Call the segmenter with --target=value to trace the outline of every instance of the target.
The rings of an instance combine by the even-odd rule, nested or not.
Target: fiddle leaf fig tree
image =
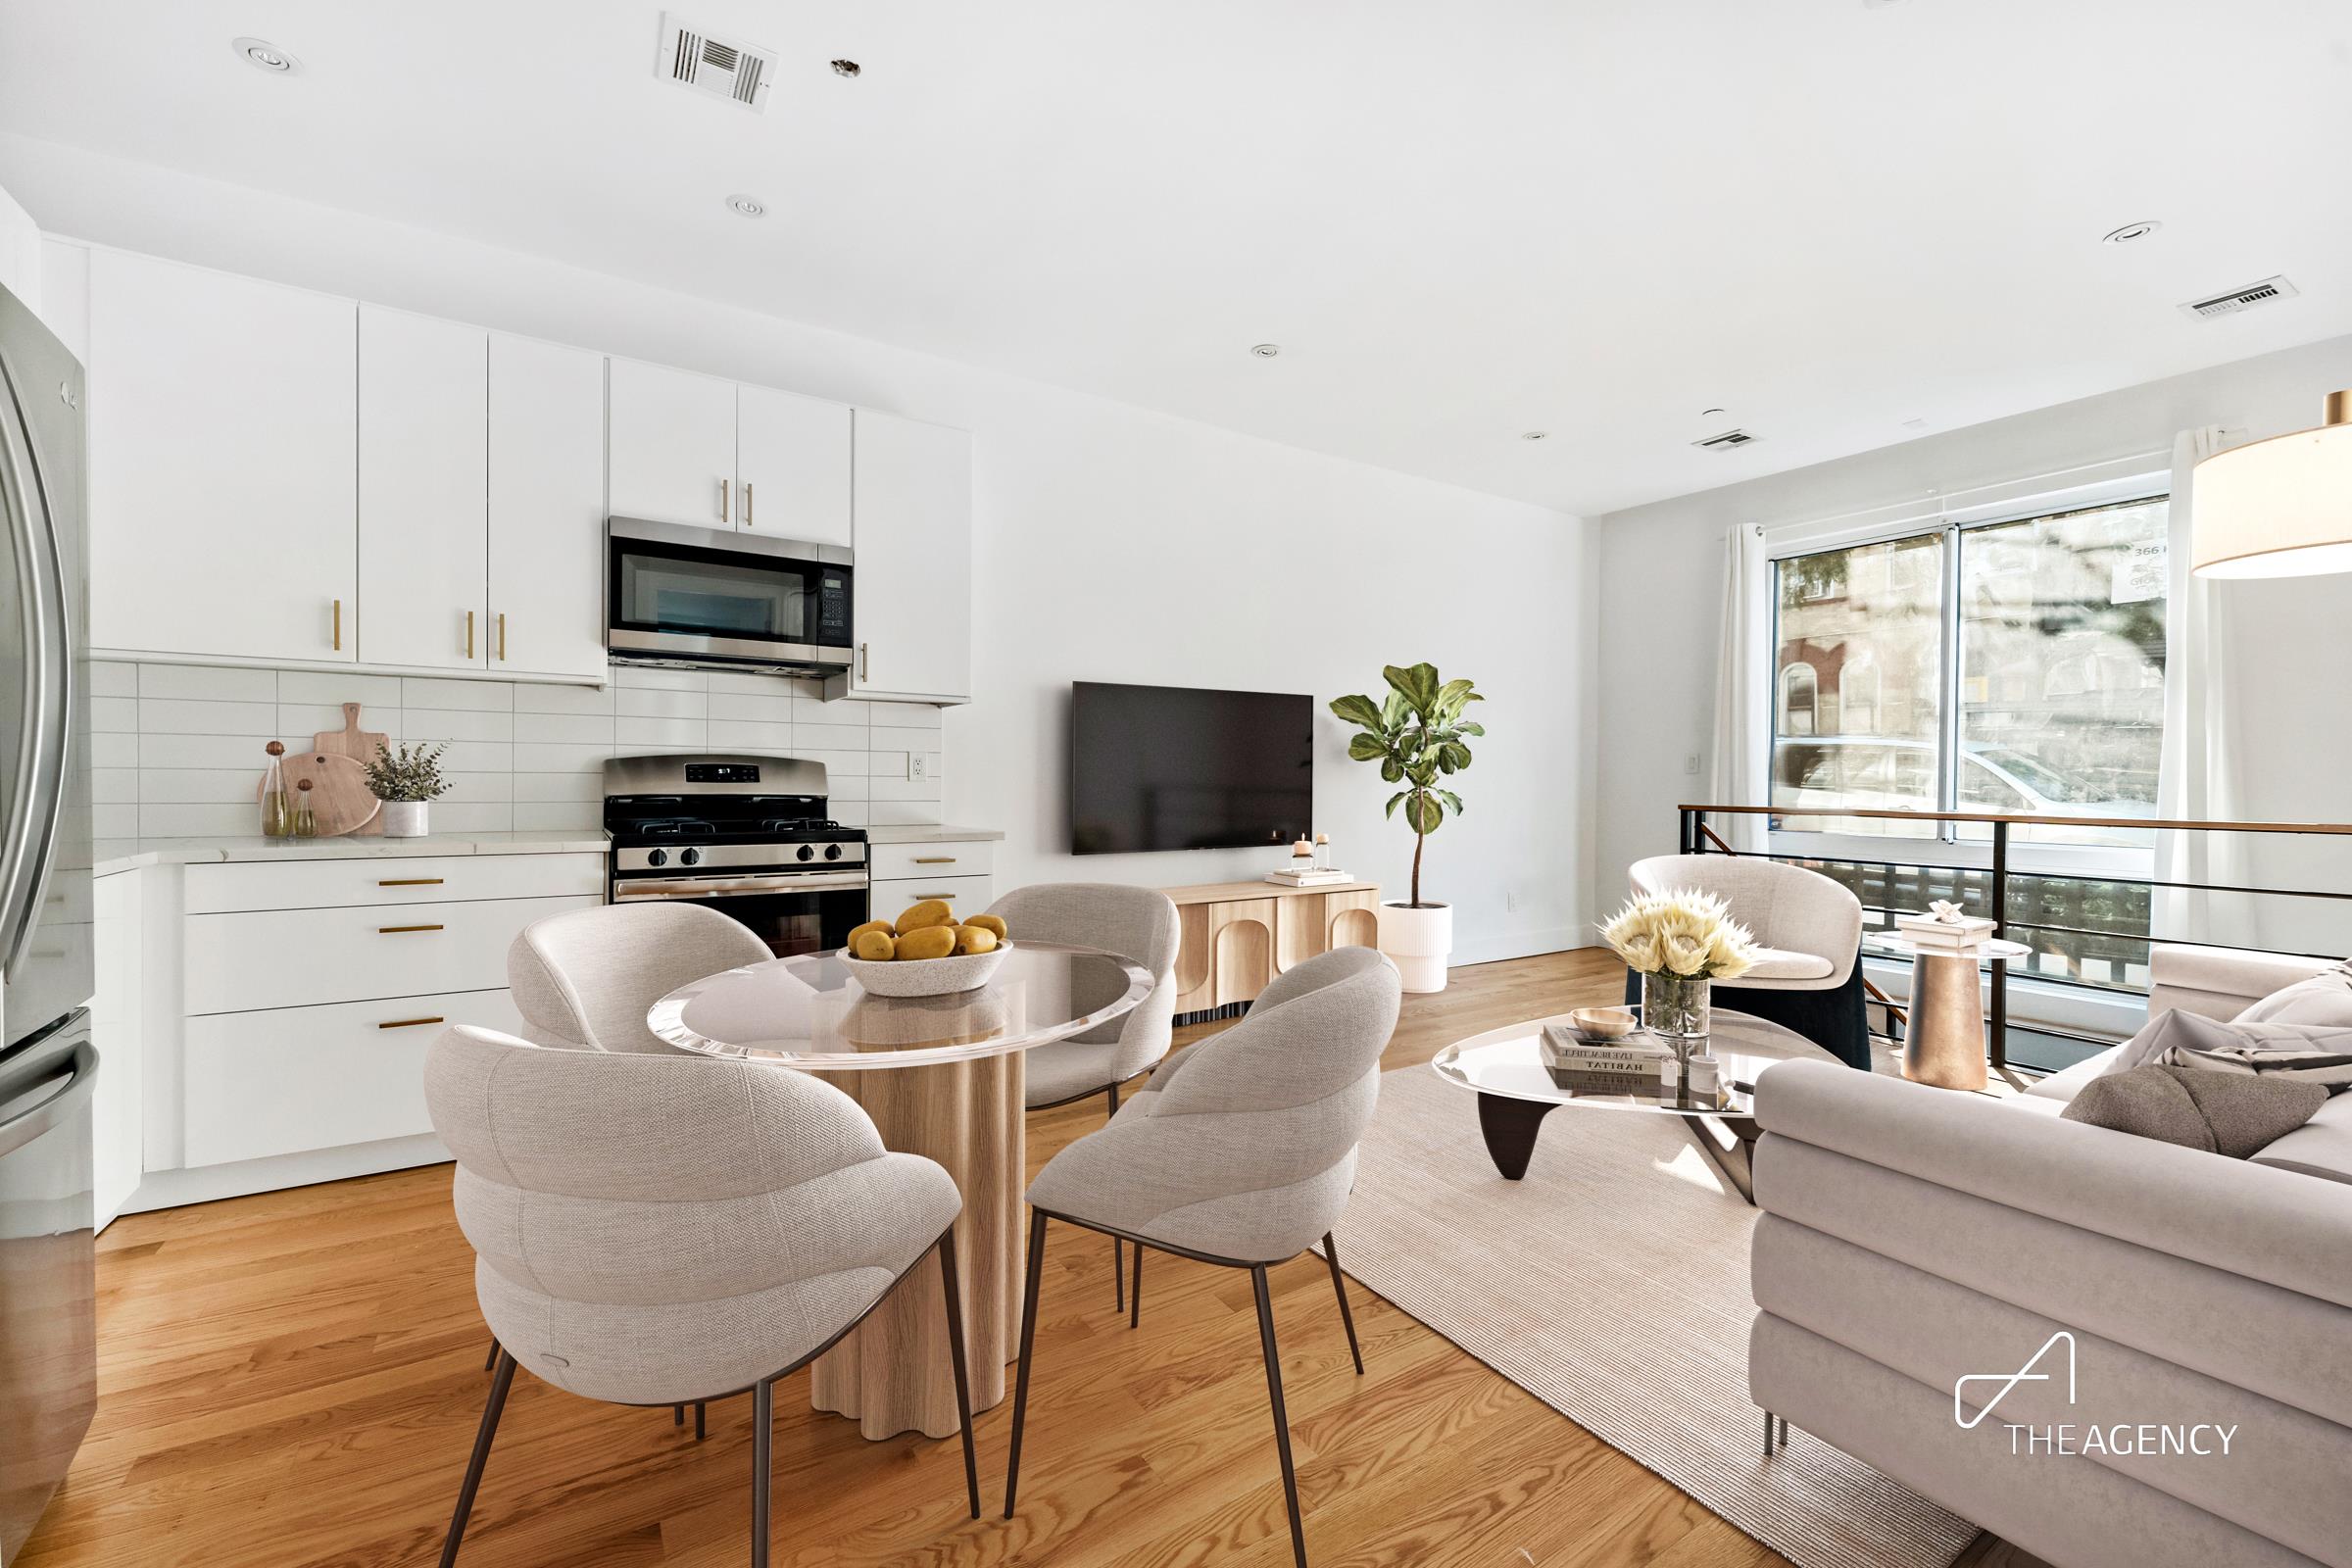
[[[1438,829],[1448,811],[1458,815],[1464,809],[1460,798],[1439,781],[1467,770],[1473,756],[1463,737],[1484,737],[1483,726],[1460,717],[1469,703],[1484,700],[1468,679],[1442,681],[1435,665],[1424,662],[1407,667],[1388,666],[1383,671],[1389,690],[1380,704],[1363,695],[1343,696],[1329,704],[1332,713],[1362,730],[1349,739],[1349,758],[1378,764],[1384,781],[1404,784],[1387,803],[1387,815],[1394,818],[1400,804],[1416,838],[1411,877],[1410,907],[1425,907],[1418,888],[1425,838]]]

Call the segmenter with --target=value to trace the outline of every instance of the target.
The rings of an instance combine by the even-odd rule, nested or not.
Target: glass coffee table
[[[1718,1064],[1720,1087],[1710,1094],[1692,1094],[1683,1080],[1603,1081],[1546,1063],[1542,1047],[1545,1024],[1570,1025],[1568,1013],[1507,1026],[1446,1046],[1431,1060],[1433,1069],[1448,1082],[1475,1092],[1481,1132],[1498,1173],[1510,1181],[1524,1178],[1541,1124],[1551,1111],[1564,1105],[1598,1111],[1678,1116],[1696,1143],[1742,1197],[1753,1202],[1748,1154],[1758,1135],[1752,1112],[1755,1081],[1766,1068],[1788,1059],[1838,1059],[1792,1031],[1758,1017],[1719,1008],[1713,1011],[1709,1048]],[[1718,1128],[1730,1136],[1729,1148],[1715,1135]]]

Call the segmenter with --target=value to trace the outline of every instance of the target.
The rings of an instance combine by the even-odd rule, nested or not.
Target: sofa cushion
[[[2341,965],[2273,993],[2240,1011],[2233,1021],[2245,1023],[2266,1022],[2327,1025],[2352,1028],[2352,967]]]
[[[2068,1119],[2238,1158],[2247,1158],[2305,1124],[2328,1100],[2328,1089],[2313,1083],[2150,1063],[2101,1077],[2084,1086],[2061,1113]]]
[[[2253,1162],[2352,1185],[2352,1094],[2336,1095],[2302,1127],[2286,1134],[2252,1156]]]

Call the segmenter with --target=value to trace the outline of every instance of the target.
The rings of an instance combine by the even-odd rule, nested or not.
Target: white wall
[[[0,188],[0,287],[5,287],[35,312],[41,310],[40,283],[40,232],[31,215],[4,188]]]
[[[1559,514],[1322,456],[416,228],[22,137],[0,136],[0,179],[48,230],[630,356],[674,364],[967,428],[975,433],[975,702],[945,716],[946,818],[1006,829],[1005,883],[1073,876],[1172,885],[1255,874],[1267,857],[1243,851],[1076,859],[1066,856],[1066,686],[1079,678],[1307,691],[1321,700],[1375,686],[1382,663],[1425,659],[1481,682],[1491,734],[1461,791],[1471,813],[1433,839],[1427,891],[1457,903],[1457,958],[1472,959],[1574,945],[1582,921],[1592,810],[1593,529]],[[1379,813],[1387,793],[1370,769],[1347,762],[1337,722],[1324,718],[1317,747],[1318,816],[1348,868],[1401,888],[1411,840]]]
[[[1599,520],[1602,593],[1599,713],[1607,745],[1598,790],[1595,897],[1613,898],[1630,860],[1674,848],[1676,803],[1702,799],[1708,773],[1724,533],[1735,524],[1776,525],[1904,504],[2140,453],[2163,452],[2148,466],[2165,468],[2178,430],[2219,423],[2236,442],[2318,424],[2325,392],[2352,385],[2352,338],[2340,338],[1912,441],[1868,454],[1609,514]],[[2352,575],[2218,584],[2233,684],[2230,696],[2245,716],[2244,817],[2258,820],[2345,822],[2352,812]],[[2250,857],[2263,885],[2352,889],[2352,857],[2307,839],[2268,841]],[[2308,904],[2265,899],[2258,939],[2277,946],[2341,952],[2349,935]],[[1702,759],[1695,776],[1684,770],[1690,754]]]

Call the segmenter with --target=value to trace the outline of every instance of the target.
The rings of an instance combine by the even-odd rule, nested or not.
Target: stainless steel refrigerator
[[[85,455],[82,368],[21,301],[0,286],[0,1566],[14,1560],[79,1446],[95,1408],[94,1219],[91,1100],[98,1069],[85,1008],[94,988],[84,531]]]

